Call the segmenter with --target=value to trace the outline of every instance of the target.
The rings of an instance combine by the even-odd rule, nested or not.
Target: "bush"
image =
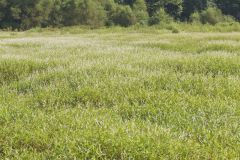
[[[149,25],[154,25],[162,23],[168,23],[173,21],[173,18],[165,12],[165,10],[161,8],[158,12],[151,17],[150,17],[149,21]]]
[[[201,13],[201,22],[204,24],[208,23],[214,25],[218,23],[223,21],[224,17],[222,13],[219,9],[215,8],[209,8],[205,10]]]
[[[61,17],[60,21],[61,21],[60,23],[66,26],[69,26],[79,24],[80,17],[79,16],[79,10],[77,10],[78,4],[79,6],[80,1],[70,0],[57,0],[59,4],[58,3],[59,7],[58,13],[55,13],[54,18],[54,19],[58,19],[58,17]],[[57,9],[57,5],[56,8],[54,9]]]
[[[106,19],[105,24],[106,26],[110,26],[114,25],[113,18],[115,11],[116,13],[116,8],[117,6],[115,2],[113,1],[115,0],[104,0],[100,3],[102,3],[102,7],[103,6],[106,13],[107,18]]]
[[[59,0],[55,1],[54,6],[51,13],[49,17],[50,17],[49,21],[54,25],[60,25],[62,24],[66,26],[79,25],[88,25],[92,27],[96,27],[103,26],[105,23],[106,13],[104,9],[101,4],[97,1],[96,2],[92,0],[64,0],[60,1]]]
[[[80,24],[87,25],[89,25],[93,27],[99,27],[104,25],[105,23],[106,13],[104,9],[100,3],[90,0],[83,0],[82,4],[81,2],[78,9],[80,12],[79,16],[80,20]]]
[[[142,24],[147,24],[149,16],[148,15],[147,8],[146,4],[144,0],[136,0],[134,4],[133,5],[133,11],[136,18],[137,23]]]
[[[194,12],[190,17],[190,22],[195,23],[201,23],[201,16],[199,12]]]
[[[63,20],[63,16],[61,12],[61,6],[62,8],[61,3],[63,3],[59,0],[54,0],[56,1],[52,1],[51,7],[50,5],[49,7],[51,10],[49,14],[49,16],[46,22],[44,23],[47,23],[43,25],[45,26],[60,26],[64,24],[62,24]]]
[[[173,28],[172,31],[172,33],[176,33],[174,34],[179,33],[181,32],[177,29],[177,28]]]
[[[49,7],[51,2],[47,0],[32,0],[21,2],[23,1],[17,1],[3,0],[5,1],[0,1],[0,27],[2,28],[23,29],[27,29],[38,26],[41,26],[44,21],[46,21],[50,12],[50,8]]]
[[[129,6],[125,6],[119,5],[119,7],[118,5],[114,14],[113,12],[112,21],[115,23],[113,24],[120,25],[126,27],[127,27],[136,23],[136,18],[134,14]]]
[[[56,27],[80,25],[88,25],[91,29],[105,25],[106,26],[118,25],[127,27],[134,24],[143,25],[149,23],[149,25],[162,24],[168,24],[175,20],[189,21],[196,23],[209,24],[214,25],[220,22],[232,22],[235,20],[230,16],[223,15],[225,14],[231,15],[240,20],[239,3],[231,0],[169,0],[171,1],[163,0],[0,0],[0,29],[24,30],[36,27]],[[193,14],[189,17],[192,12]]]
[[[213,7],[209,7],[211,8],[208,8],[200,13],[196,12],[191,15],[190,20],[190,21],[194,23],[199,22],[201,22],[203,24],[209,24],[214,25],[220,22],[232,22],[234,21],[232,17],[228,16],[222,14],[221,10],[218,9]]]

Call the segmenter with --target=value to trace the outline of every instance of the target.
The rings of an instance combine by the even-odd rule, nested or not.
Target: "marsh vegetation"
[[[0,39],[0,157],[4,159],[159,159],[238,159],[240,151],[240,107],[240,32],[190,32],[182,31],[175,35],[171,30],[145,29],[124,29],[120,28],[92,30],[64,29],[52,31],[37,29],[26,32],[1,32]]]

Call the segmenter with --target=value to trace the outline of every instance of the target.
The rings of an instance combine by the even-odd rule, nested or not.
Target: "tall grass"
[[[1,159],[239,159],[240,155],[239,139],[240,135],[240,107],[240,33],[233,29],[230,33],[228,27],[221,26],[220,30],[206,26],[206,30],[200,27],[181,24],[173,24],[180,32],[176,34],[172,33],[171,29],[159,30],[156,26],[151,28],[134,28],[126,29],[120,28],[89,30],[76,27],[59,29],[37,29],[26,32],[13,33],[1,32],[0,41],[0,154]]]

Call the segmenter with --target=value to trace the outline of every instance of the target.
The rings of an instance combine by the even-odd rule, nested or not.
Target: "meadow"
[[[35,29],[24,32],[0,32],[0,159],[240,159],[240,31],[219,30],[206,32],[180,31],[165,29],[124,29],[120,28],[91,30],[66,28],[49,30]]]

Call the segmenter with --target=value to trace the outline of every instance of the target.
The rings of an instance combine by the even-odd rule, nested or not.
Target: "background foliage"
[[[84,25],[88,25],[94,28],[104,26],[120,25],[125,27],[136,24],[148,25],[167,23],[171,21],[197,22],[205,24],[207,23],[215,25],[216,23],[235,20],[240,21],[240,0],[161,0],[0,0],[0,28],[20,29],[25,30],[33,27],[62,26]]]

